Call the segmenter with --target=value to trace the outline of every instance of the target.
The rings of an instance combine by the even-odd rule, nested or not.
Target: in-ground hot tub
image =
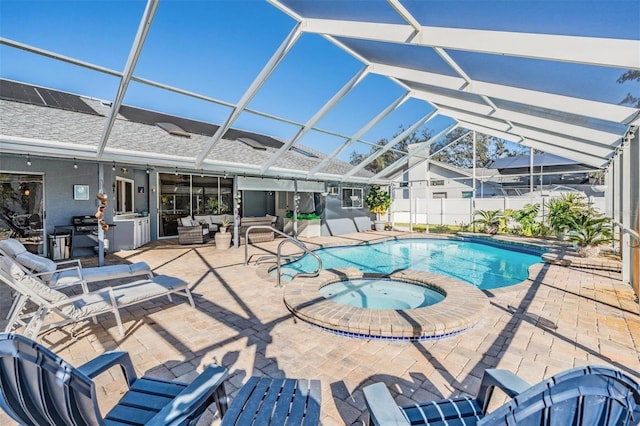
[[[354,279],[336,282],[322,286],[319,291],[321,295],[330,300],[337,303],[360,308],[375,309],[390,309],[397,310],[414,309],[429,306],[442,301],[446,296],[442,293],[427,286],[386,278],[372,278]]]
[[[402,270],[389,275],[385,279],[394,282],[401,282],[418,288],[420,294],[425,294],[420,287],[438,294],[442,299],[433,303],[417,303],[416,307],[396,306],[379,306],[374,308],[365,306],[352,306],[332,300],[333,296],[342,293],[347,294],[346,289],[356,289],[347,298],[360,298],[367,301],[360,290],[368,283],[360,281],[369,277],[356,268],[340,268],[321,271],[317,278],[295,278],[286,286],[284,296],[285,305],[297,317],[321,328],[338,334],[354,337],[405,340],[421,340],[445,337],[459,333],[475,325],[489,304],[487,297],[478,289],[455,279],[427,272],[411,270]],[[336,290],[322,290],[337,283],[342,285]],[[400,305],[408,301],[403,295],[395,298],[400,300]],[[374,293],[373,300],[379,296]]]

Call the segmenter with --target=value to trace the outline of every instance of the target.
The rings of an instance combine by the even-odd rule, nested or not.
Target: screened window
[[[447,197],[447,193],[445,192],[434,192],[433,195],[433,199],[446,199]]]
[[[363,192],[362,188],[342,188],[342,208],[363,208]]]

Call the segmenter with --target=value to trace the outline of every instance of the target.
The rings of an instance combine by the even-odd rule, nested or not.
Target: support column
[[[640,236],[640,171],[638,166],[640,163],[640,130],[635,126],[634,136],[629,139],[628,154],[630,167],[629,170],[629,190],[629,214],[630,228],[635,235],[635,238],[630,235],[629,260],[625,266],[623,263],[623,268],[628,269],[629,281],[635,292],[640,297],[640,239],[637,237]]]

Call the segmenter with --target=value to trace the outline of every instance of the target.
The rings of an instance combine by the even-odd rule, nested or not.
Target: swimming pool
[[[419,238],[408,238],[363,245],[333,247],[315,250],[322,260],[324,269],[355,267],[365,273],[391,274],[395,271],[409,269],[435,273],[458,279],[483,290],[508,286],[525,281],[528,277],[528,269],[531,265],[542,262],[540,254],[524,253],[521,248],[512,250],[476,242],[451,239]],[[282,280],[289,280],[299,272],[314,272],[317,268],[317,261],[311,256],[307,255],[282,267]]]

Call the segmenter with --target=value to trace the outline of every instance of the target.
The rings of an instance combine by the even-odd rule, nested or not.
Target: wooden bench
[[[254,376],[240,389],[231,403],[222,420],[221,426],[277,425],[315,425],[319,424],[321,393],[319,380],[293,379],[280,379]]]

